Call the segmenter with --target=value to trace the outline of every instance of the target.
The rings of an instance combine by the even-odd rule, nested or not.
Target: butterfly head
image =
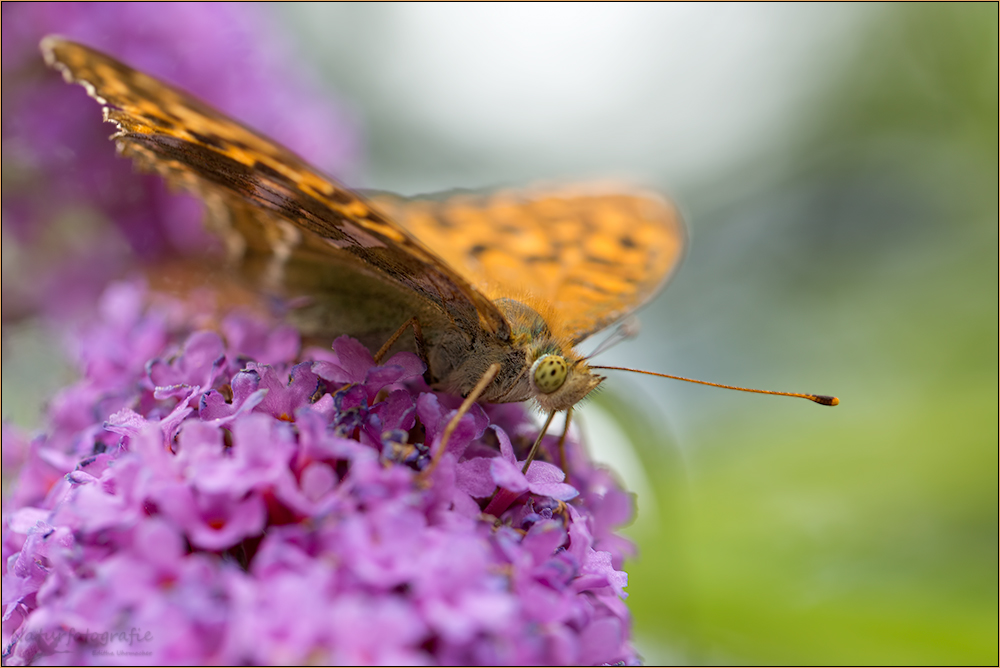
[[[584,360],[552,353],[542,355],[532,364],[528,374],[531,385],[534,391],[534,397],[542,409],[547,412],[567,410],[576,404],[601,383],[605,378],[592,372],[587,366]]]
[[[522,371],[517,375],[522,398],[534,397],[544,412],[567,410],[576,404],[605,379],[591,371],[584,360],[573,352],[570,342],[554,335],[540,311],[547,311],[545,303],[525,294],[521,299],[499,298],[493,301],[509,323],[512,332],[511,345],[523,351],[526,371]]]

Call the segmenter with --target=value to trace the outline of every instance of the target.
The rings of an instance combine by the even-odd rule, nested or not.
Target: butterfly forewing
[[[352,192],[310,167],[292,152],[219,113],[185,93],[90,48],[58,38],[44,39],[42,49],[47,61],[62,70],[67,80],[82,84],[105,108],[106,118],[120,126],[114,138],[121,152],[205,199],[213,222],[224,237],[239,236],[239,242],[229,244],[250,251],[275,252],[283,262],[294,254],[315,260],[325,255],[337,262],[354,263],[379,282],[397,285],[404,301],[413,294],[444,313],[450,321],[470,333],[505,338],[509,335],[507,323],[493,304],[419,241]]]

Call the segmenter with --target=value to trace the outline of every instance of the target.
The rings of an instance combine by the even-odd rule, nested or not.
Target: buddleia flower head
[[[539,429],[523,405],[475,406],[461,419],[431,473],[429,463],[461,399],[428,390],[419,357],[401,352],[378,364],[359,342],[341,337],[328,348],[301,349],[296,330],[238,313],[228,314],[215,329],[200,329],[201,315],[188,304],[156,298],[139,283],[118,283],[103,295],[98,318],[75,337],[80,379],[59,392],[49,404],[45,432],[32,438],[5,424],[2,449],[8,464],[19,467],[3,517],[4,663],[137,663],[566,664],[634,663],[622,562],[632,546],[612,531],[632,517],[631,500],[605,470],[595,467],[572,436],[566,443],[567,472],[558,467],[558,435],[545,436],[540,458],[522,474],[523,460]]]

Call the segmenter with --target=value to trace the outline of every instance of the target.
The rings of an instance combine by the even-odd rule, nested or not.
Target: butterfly
[[[104,107],[104,119],[119,126],[113,138],[120,153],[204,200],[207,226],[222,237],[241,270],[266,292],[282,295],[293,306],[289,315],[305,335],[351,335],[371,345],[394,341],[410,325],[432,387],[473,400],[496,403],[532,400],[550,416],[572,408],[604,380],[573,347],[594,333],[621,320],[654,296],[677,266],[687,244],[684,226],[671,202],[651,192],[589,186],[567,186],[407,199],[385,194],[367,198],[342,186],[285,148],[174,87],[84,45],[50,35],[40,45],[47,63],[61,71],[67,81],[80,84]]]

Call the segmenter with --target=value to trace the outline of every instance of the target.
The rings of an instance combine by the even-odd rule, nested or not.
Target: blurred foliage
[[[808,376],[807,390],[840,394],[844,404],[833,410],[744,396],[719,398],[678,446],[650,435],[666,433],[630,395],[606,393],[599,401],[615,412],[637,446],[659,497],[661,530],[636,534],[641,556],[628,566],[637,633],[650,661],[821,664],[995,664],[998,660],[998,330],[998,90],[997,5],[884,5],[860,36],[854,57],[827,96],[817,100],[780,155],[770,156],[769,174],[748,188],[735,173],[690,195],[690,218],[698,222],[691,256],[660,308],[647,317],[670,338],[695,322],[714,322],[708,341],[681,347],[697,356],[709,345],[717,352],[705,367],[734,369],[760,386],[782,390]]]

